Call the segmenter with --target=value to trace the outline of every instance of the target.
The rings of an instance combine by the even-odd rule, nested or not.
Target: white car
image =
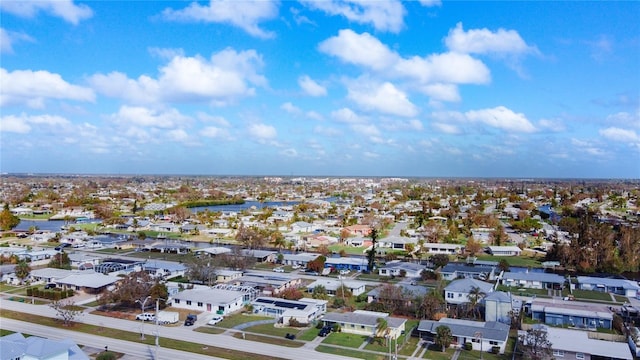
[[[136,316],[136,320],[149,321],[154,321],[155,319],[155,315],[152,313],[141,313]]]
[[[283,273],[285,272],[284,268],[280,267],[275,268],[273,270],[274,272]]]
[[[346,275],[350,273],[350,271],[345,269],[343,269],[339,271],[340,275]]]
[[[224,317],[219,315],[214,315],[214,317],[208,321],[207,325],[215,325],[224,319]]]

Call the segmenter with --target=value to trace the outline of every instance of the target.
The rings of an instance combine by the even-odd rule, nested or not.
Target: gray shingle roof
[[[509,325],[497,322],[482,322],[444,318],[438,321],[426,320],[419,321],[418,331],[436,334],[436,327],[443,325],[449,327],[453,336],[459,337],[474,338],[479,331],[482,335],[483,339],[487,340],[506,341],[509,333]]]
[[[493,290],[493,285],[489,283],[478,280],[471,278],[467,278],[463,279],[455,280],[445,287],[445,291],[450,291],[455,292],[466,293],[470,292],[472,288],[477,287],[487,294]]]

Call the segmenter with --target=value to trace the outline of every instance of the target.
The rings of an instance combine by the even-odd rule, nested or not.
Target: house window
[[[462,294],[460,293],[459,292],[458,297],[462,297]]]
[[[498,346],[498,342],[496,341],[490,341],[490,343],[489,341],[490,345],[494,346]]]
[[[562,357],[564,357],[564,351],[562,350],[553,350],[553,356]]]
[[[454,296],[453,295],[455,294],[451,293],[447,293],[447,298],[453,298]]]
[[[203,303],[202,302],[198,302],[197,305],[198,307],[202,307],[203,305]]]
[[[576,359],[582,360],[585,359],[585,354],[583,353],[576,353]]]
[[[361,325],[361,329],[365,329],[365,326],[363,325]]]
[[[178,304],[180,303],[180,299],[174,299],[174,301],[177,305]]]
[[[192,303],[192,301],[188,300],[186,301],[186,305],[191,305]]]

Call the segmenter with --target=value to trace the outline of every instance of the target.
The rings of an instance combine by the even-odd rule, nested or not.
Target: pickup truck
[[[186,326],[190,326],[194,325],[197,320],[197,315],[193,314],[188,314],[184,324]]]
[[[155,315],[152,313],[141,313],[136,316],[136,320],[147,321],[154,321],[155,319]]]

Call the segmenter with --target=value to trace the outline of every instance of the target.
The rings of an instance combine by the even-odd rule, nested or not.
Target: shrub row
[[[26,290],[28,296],[37,297],[52,300],[59,300],[64,299],[70,297],[74,295],[74,290],[70,289],[65,290],[58,288],[51,290],[46,290],[40,289],[36,287],[31,287]]]

